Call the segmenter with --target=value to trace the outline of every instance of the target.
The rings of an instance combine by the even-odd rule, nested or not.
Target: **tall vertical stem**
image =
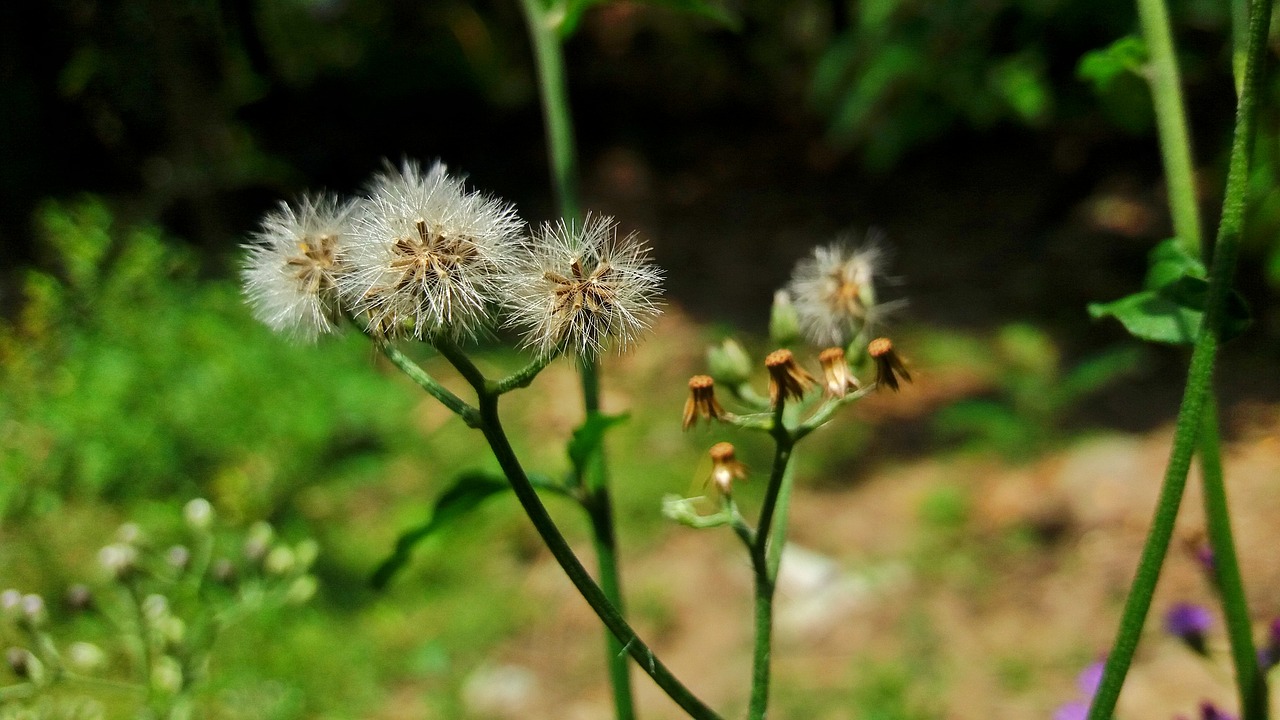
[[[1148,78],[1151,88],[1158,129],[1158,136],[1165,170],[1173,227],[1179,241],[1191,255],[1202,255],[1201,227],[1192,168],[1192,150],[1188,133],[1185,107],[1182,100],[1180,77],[1173,45],[1171,29],[1165,0],[1137,0],[1142,31],[1149,53]]]
[[[1224,204],[1210,272],[1203,325],[1193,348],[1187,383],[1177,421],[1174,442],[1156,512],[1122,616],[1120,627],[1088,716],[1089,720],[1110,720],[1140,635],[1169,542],[1212,383],[1221,324],[1236,265],[1243,226],[1251,152],[1256,134],[1258,90],[1271,16],[1271,0],[1252,0],[1248,28],[1248,47],[1242,90],[1238,106]]]
[[[569,102],[561,39],[538,0],[521,0],[535,58],[552,176],[562,219],[575,224],[581,217],[578,187],[577,151]],[[602,445],[589,461],[587,467],[585,508],[590,518],[602,589],[619,612],[625,612],[617,559],[617,544],[604,450]],[[628,663],[622,648],[611,633],[605,632],[606,662],[612,687],[617,720],[631,720],[635,715]],[[597,365],[593,358],[580,362],[584,409],[588,419],[599,412],[600,385]]]
[[[1215,578],[1221,597],[1237,679],[1238,692],[1243,720],[1264,720],[1268,715],[1267,689],[1265,678],[1260,670],[1252,636],[1250,617],[1231,531],[1230,517],[1223,474],[1216,416],[1217,408],[1211,396],[1206,407],[1200,441],[1200,461],[1203,479],[1203,500],[1208,534],[1212,550]]]

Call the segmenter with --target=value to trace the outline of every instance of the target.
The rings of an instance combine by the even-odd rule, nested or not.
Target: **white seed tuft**
[[[649,248],[633,234],[619,239],[613,218],[589,215],[580,226],[563,222],[545,225],[533,235],[524,255],[506,279],[507,325],[522,330],[525,346],[544,356],[570,351],[584,357],[594,357],[610,349],[624,351],[635,342],[660,312],[658,297],[661,290],[662,270],[649,259]]]
[[[816,345],[845,345],[875,318],[876,305],[874,280],[881,273],[885,253],[875,237],[861,248],[852,248],[845,239],[815,249],[811,256],[800,261],[794,270],[789,288],[803,334]]]
[[[340,281],[343,298],[356,314],[364,317],[372,331],[386,336],[409,332],[422,340],[443,336],[453,339],[474,338],[492,324],[498,276],[512,266],[523,224],[510,204],[465,188],[462,181],[447,174],[445,166],[437,162],[424,173],[416,163],[406,160],[400,169],[390,167],[374,178],[369,195],[354,220],[350,249],[351,272]]]
[[[263,218],[260,229],[246,246],[248,257],[242,272],[245,292],[257,318],[273,329],[304,341],[313,341],[318,335],[334,331],[340,313],[337,290],[339,281],[345,271],[345,248],[347,227],[354,205],[328,195],[303,197],[295,207],[285,203]]]

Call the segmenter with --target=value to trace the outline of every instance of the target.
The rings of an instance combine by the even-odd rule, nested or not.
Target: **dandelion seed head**
[[[508,325],[522,330],[524,345],[543,355],[568,352],[592,358],[610,349],[624,351],[634,344],[660,312],[658,298],[661,288],[662,270],[649,259],[649,248],[633,234],[619,238],[613,218],[589,215],[580,226],[563,222],[546,225],[534,233],[520,261],[506,279]]]
[[[313,341],[318,335],[334,331],[340,313],[338,286],[347,269],[347,239],[354,204],[330,195],[305,196],[295,205],[284,203],[264,217],[260,227],[246,246],[248,256],[242,271],[244,291],[256,317],[274,330],[304,341]]]
[[[425,172],[410,160],[397,169],[389,167],[372,181],[369,195],[354,218],[350,248],[351,272],[345,276],[341,292],[355,313],[366,318],[369,326],[382,334],[392,334],[411,327],[413,336],[424,339],[441,336],[459,339],[475,337],[492,324],[497,278],[512,266],[522,223],[510,203],[467,189],[461,180],[447,174],[444,164],[436,163]]]
[[[831,244],[815,248],[811,256],[800,261],[795,268],[789,287],[802,332],[812,342],[819,345],[846,345],[864,327],[875,319],[876,304],[874,282],[882,270],[885,254],[877,236],[859,248],[853,248],[847,240],[838,240]]]

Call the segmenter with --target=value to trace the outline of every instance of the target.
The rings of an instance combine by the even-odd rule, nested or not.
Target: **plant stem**
[[[1183,247],[1190,253],[1197,256],[1202,254],[1201,227],[1192,166],[1192,150],[1189,139],[1179,73],[1165,0],[1137,0],[1141,26],[1150,57],[1148,79],[1152,93],[1158,130],[1158,135],[1165,171],[1173,229]]]
[[[1249,613],[1231,531],[1230,518],[1221,461],[1216,405],[1211,397],[1206,406],[1200,440],[1200,461],[1203,479],[1204,509],[1213,559],[1215,578],[1222,602],[1236,674],[1243,720],[1264,720],[1268,715],[1267,686],[1258,664]]]
[[[670,672],[635,632],[582,565],[550,517],[511,448],[498,416],[498,396],[481,392],[480,409],[482,421],[481,429],[495,456],[511,484],[519,501],[550,551],[583,597],[625,650],[670,698],[695,720],[720,720],[720,716],[701,701]]]
[[[752,683],[748,713],[749,720],[763,720],[767,714],[770,684],[773,601],[776,586],[773,580],[769,577],[766,565],[762,559],[752,562],[755,570],[754,637]]]
[[[1167,549],[1210,389],[1226,299],[1234,273],[1243,226],[1250,158],[1256,132],[1258,90],[1271,14],[1271,0],[1251,0],[1247,53],[1242,90],[1238,106],[1224,204],[1210,272],[1203,325],[1193,349],[1187,383],[1177,421],[1173,447],[1151,528],[1122,615],[1120,627],[1088,716],[1089,720],[1109,720],[1134,653]]]
[[[572,118],[569,109],[566,78],[561,43],[558,34],[549,22],[539,0],[520,0],[536,61],[538,81],[552,176],[562,217],[566,222],[576,222],[580,217],[577,181],[578,176],[577,157]]]
[[[479,411],[467,403],[438,382],[414,361],[388,342],[375,340],[375,344],[388,359],[408,377],[456,414],[460,416],[469,427],[479,428]]]

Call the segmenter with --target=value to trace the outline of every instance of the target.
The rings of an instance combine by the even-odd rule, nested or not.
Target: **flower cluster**
[[[589,216],[582,224],[557,223],[529,233],[512,204],[470,189],[438,162],[425,170],[408,160],[399,168],[389,166],[372,179],[364,196],[347,202],[328,195],[304,197],[295,207],[285,204],[267,215],[249,244],[243,275],[245,291],[257,317],[273,329],[305,341],[335,330],[343,316],[354,319],[369,333],[384,339],[410,337],[430,342],[471,340],[502,324],[521,331],[524,345],[545,357],[566,351],[592,357],[610,348],[625,349],[635,341],[657,315],[662,272],[650,261],[647,247],[633,235],[619,237],[612,219]]]

